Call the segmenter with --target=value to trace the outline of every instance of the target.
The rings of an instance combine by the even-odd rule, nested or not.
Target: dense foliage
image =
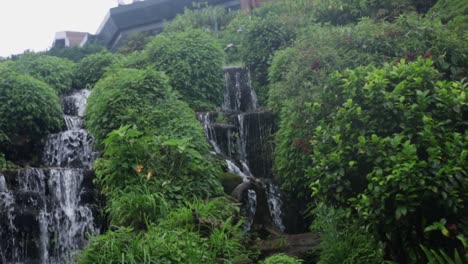
[[[10,67],[4,67],[0,66],[0,146],[9,159],[13,160],[30,158],[30,150],[38,150],[34,147],[40,144],[42,137],[52,132],[58,131],[63,126],[63,115],[57,94],[52,87],[45,83],[30,76],[19,73]],[[27,150],[26,154],[21,152]]]
[[[434,0],[393,0],[374,1],[352,0],[319,0],[315,2],[313,16],[316,22],[328,22],[337,25],[342,25],[358,21],[361,17],[385,18],[391,20],[403,13],[411,11],[427,12],[436,1]]]
[[[142,51],[151,39],[151,35],[149,33],[143,32],[137,32],[131,34],[127,36],[119,42],[117,49],[117,52],[123,54],[127,54],[125,55],[131,54],[137,51]]]
[[[231,200],[224,198],[212,199],[223,194],[220,179],[229,193],[242,179],[222,170],[220,163],[211,156],[201,127],[193,110],[212,110],[222,102],[222,68],[225,56],[229,64],[248,66],[262,106],[276,114],[279,128],[274,138],[274,175],[294,200],[288,202],[307,204],[313,230],[322,233],[318,263],[383,263],[388,260],[404,263],[462,263],[467,256],[468,219],[466,212],[468,203],[467,146],[467,100],[468,44],[466,5],[462,0],[423,1],[419,0],[376,1],[358,0],[290,0],[268,2],[253,10],[230,11],[217,7],[195,6],[165,25],[164,33],[154,37],[140,34],[129,37],[119,49],[119,56],[102,51],[102,47],[91,45],[82,48],[52,49],[47,54],[78,61],[74,88],[94,87],[86,110],[86,123],[103,155],[94,165],[97,185],[108,201],[104,210],[110,227],[105,234],[95,237],[79,258],[81,263],[247,263],[258,261],[258,256],[245,248],[248,243],[237,217],[238,208]],[[68,61],[43,55],[25,54],[0,63],[0,170],[15,167],[8,160],[21,143],[40,142],[41,137],[58,129],[62,124],[57,95],[70,89],[73,65]],[[280,254],[265,259],[263,263],[301,263],[299,259]]]
[[[175,33],[166,33],[159,35],[146,46],[145,51],[146,57],[148,63],[158,69],[165,72],[169,77],[171,86],[181,94],[183,100],[187,102],[191,107],[197,110],[209,109],[214,107],[220,105],[222,98],[223,85],[222,70],[223,58],[224,56],[221,48],[215,39],[210,35],[198,30],[192,30],[190,31]]]
[[[336,263],[357,264],[365,263],[372,264],[380,264],[385,263],[384,258],[384,251],[382,247],[371,234],[352,217],[351,210],[347,209],[328,207],[320,203],[314,211],[315,218],[312,229],[321,233],[320,256],[317,264],[332,264]]]
[[[330,26],[313,25],[308,27],[302,38],[293,46],[276,53],[269,71],[270,81],[268,107],[280,115],[280,129],[276,135],[277,147],[275,153],[275,172],[284,179],[284,187],[303,198],[308,196],[307,186],[302,184],[305,170],[311,165],[311,159],[307,153],[310,149],[308,140],[313,130],[307,128],[308,113],[303,112],[306,108],[305,103],[313,101],[322,93],[322,85],[326,80],[331,72],[373,63],[379,66],[386,62],[397,61],[404,58],[410,61],[415,60],[417,55],[433,59],[438,70],[445,73],[444,77],[457,78],[464,76],[467,70],[466,59],[462,59],[468,54],[467,46],[463,44],[467,36],[451,31],[436,20],[421,19],[414,15],[407,15],[399,18],[394,23],[380,22],[365,19],[357,24],[339,28]],[[446,54],[461,54],[456,56]]]
[[[201,263],[220,263],[248,263],[249,257],[246,250],[242,244],[243,234],[239,224],[233,224],[231,217],[237,209],[227,199],[219,198],[206,203],[198,201],[179,208],[168,215],[159,222],[149,225],[146,232],[137,232],[133,229],[121,227],[109,231],[105,234],[92,240],[91,245],[81,254],[80,263]],[[200,217],[208,220],[213,224],[208,226],[199,226],[193,222],[192,210],[198,212]]]
[[[146,111],[151,111],[160,104],[167,104],[172,101],[177,101],[176,96],[170,87],[166,76],[162,73],[150,69],[146,70],[128,69],[117,69],[106,76],[97,83],[88,99],[88,103],[86,111],[86,124],[98,144],[100,146],[107,134],[123,125],[132,124],[137,124],[141,129],[157,128],[157,121],[158,115],[154,117],[146,114]]]
[[[312,164],[308,173],[314,196],[318,199],[341,206],[352,205],[389,246],[393,250],[392,255],[401,257],[400,261],[408,261],[408,253],[418,255],[407,248],[416,249],[420,243],[430,243],[432,239],[424,236],[423,231],[426,225],[443,218],[449,219],[458,226],[467,198],[468,178],[463,168],[467,167],[466,151],[468,135],[466,131],[467,123],[463,116],[467,112],[466,85],[458,82],[440,81],[438,73],[432,66],[432,61],[419,58],[417,62],[407,63],[403,60],[397,65],[387,65],[383,68],[364,67],[333,74],[316,102],[310,106],[313,136],[308,140],[313,147]]]
[[[207,155],[207,145],[198,146],[193,142],[197,141],[196,133],[192,136],[184,135],[184,132],[168,134],[164,130],[144,133],[125,125],[124,127],[112,132],[104,141],[105,149],[103,158],[97,161],[96,165],[97,183],[102,187],[104,194],[118,194],[114,197],[123,203],[123,195],[115,192],[123,190],[127,193],[135,192],[139,195],[149,193],[144,189],[134,190],[133,186],[148,188],[150,193],[157,192],[173,205],[195,196],[200,197],[206,197],[221,194],[221,188],[217,178],[220,173],[219,168]],[[166,123],[159,123],[162,128]],[[115,221],[125,221],[120,218]]]
[[[57,57],[31,53],[25,53],[16,61],[15,66],[16,70],[25,74],[27,74],[48,84],[55,89],[58,94],[61,94],[71,89],[72,82],[75,71],[75,67],[74,63],[66,59],[59,58]]]
[[[249,23],[245,30],[242,40],[241,45],[245,47],[241,51],[241,59],[250,67],[254,74],[254,78],[260,100],[262,102],[266,101],[267,93],[265,89],[268,82],[268,74],[267,70],[270,65],[274,52],[287,46],[292,42],[295,33],[292,28],[277,16],[273,15],[269,15],[265,17],[254,17],[254,20]]]
[[[445,23],[454,30],[459,30],[464,31],[468,30],[468,16],[465,14],[468,14],[468,7],[463,0],[440,0],[442,1],[437,1],[435,5],[429,10],[428,14],[434,15],[438,17]]]
[[[164,32],[180,32],[192,30],[196,29],[200,29],[205,32],[209,32],[217,36],[223,33],[224,30],[234,18],[237,13],[219,6],[215,7],[203,5],[199,5],[197,8],[193,9],[186,8],[183,14],[177,16],[169,23],[164,27]]]
[[[96,43],[93,42],[85,44],[82,48],[81,46],[65,47],[66,48],[53,47],[49,50],[44,53],[47,55],[68,59],[77,62],[81,60],[83,58],[91,54],[98,53],[106,49],[105,48],[105,47]]]
[[[265,264],[299,264],[303,262],[300,259],[283,254],[276,254],[274,255],[269,257],[265,259],[262,263]]]
[[[80,60],[77,65],[76,75],[73,82],[73,86],[78,89],[93,88],[97,81],[102,78],[108,67],[117,61],[118,57],[107,51],[101,51],[101,52],[89,55]]]

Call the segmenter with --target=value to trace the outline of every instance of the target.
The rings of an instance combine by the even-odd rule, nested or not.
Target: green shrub
[[[468,39],[466,34],[450,30],[441,24],[437,19],[423,18],[413,14],[408,14],[397,19],[394,23],[378,22],[368,19],[361,20],[358,24],[341,27],[335,27],[328,25],[311,25],[304,30],[296,43],[291,47],[275,53],[269,72],[269,92],[268,107],[275,112],[279,113],[283,103],[289,100],[302,102],[306,100],[313,100],[320,91],[321,85],[330,73],[336,70],[342,70],[372,63],[376,65],[381,65],[386,62],[398,61],[402,58],[409,60],[415,60],[418,56],[422,56],[433,59],[438,70],[444,72],[447,78],[456,79],[463,78],[467,71],[468,66],[466,56],[468,47],[464,44]]]
[[[77,65],[77,71],[76,76],[73,83],[73,86],[78,89],[89,88],[93,88],[99,79],[104,75],[107,70],[109,66],[118,61],[118,57],[115,55],[107,51],[101,51],[101,52],[89,55],[80,60]]]
[[[33,149],[37,152],[37,148],[44,136],[57,131],[62,128],[63,122],[63,115],[58,96],[52,87],[45,83],[30,76],[19,73],[11,69],[6,68],[0,68],[0,147],[10,160],[24,159],[32,153],[28,153]],[[27,147],[27,153],[21,153],[20,146]]]
[[[468,7],[463,0],[438,0],[428,13],[432,15],[434,14],[441,19],[444,23],[448,23],[453,25],[455,30],[459,30],[463,31],[468,29]],[[456,22],[453,24],[451,23]]]
[[[137,33],[133,33],[128,36],[124,37],[119,43],[117,50],[118,53],[125,54],[127,55],[132,53],[136,51],[142,51],[151,39],[152,38],[150,34],[145,32],[135,32]]]
[[[372,54],[380,54],[386,60],[398,60],[403,57],[409,61],[415,60],[419,55],[433,60],[437,69],[442,72],[449,78],[453,80],[457,80],[465,77],[468,70],[468,46],[464,44],[468,41],[468,35],[461,31],[452,30],[443,25],[439,19],[421,17],[414,14],[408,14],[400,16],[394,23],[383,22],[378,23],[365,19],[360,22],[346,40],[348,47]]]
[[[105,210],[110,220],[110,224],[113,226],[131,226],[140,230],[146,229],[147,223],[155,222],[166,215],[169,208],[168,204],[160,193],[156,192],[152,192],[151,188],[143,184],[136,186],[130,186],[122,190],[117,190],[111,193],[108,199]]]
[[[279,16],[271,15],[264,17],[253,17],[251,22],[246,27],[243,33],[242,38],[241,58],[244,63],[249,66],[253,74],[254,86],[259,97],[260,103],[265,102],[267,98],[268,68],[271,64],[272,59],[275,51],[286,47],[291,44],[295,36],[295,32],[293,27],[281,20]]]
[[[27,74],[48,84],[55,89],[58,94],[61,94],[71,89],[73,80],[75,67],[74,63],[66,59],[59,58],[57,57],[31,53],[25,53],[16,61],[15,66],[16,70],[22,73]]]
[[[371,17],[375,19],[383,19],[392,20],[405,12],[415,11],[422,12],[427,12],[436,1],[437,0],[431,0],[427,1],[421,0],[396,0],[373,1],[351,0],[320,0],[314,1],[315,7],[311,15],[317,22],[326,23],[330,23],[334,25],[344,25],[350,23],[357,22],[360,18],[367,17]]]
[[[126,126],[110,133],[104,142],[105,146],[104,156],[96,162],[95,168],[96,174],[96,181],[105,194],[112,194],[116,191],[125,189],[130,186],[148,187],[150,193],[157,192],[163,196],[168,203],[177,204],[186,199],[190,199],[194,197],[208,197],[222,193],[220,184],[217,178],[220,173],[220,168],[208,155],[208,148],[197,150],[197,146],[192,143],[197,138],[169,136],[151,132],[146,134]]]
[[[299,264],[303,262],[299,259],[298,258],[289,256],[285,254],[276,254],[274,255],[269,257],[265,259],[266,260],[261,263],[266,264]]]
[[[164,26],[164,32],[177,32],[190,31],[196,29],[211,33],[217,37],[231,21],[235,16],[237,12],[232,11],[220,6],[207,6],[201,5],[194,9],[185,8],[184,13],[178,15],[169,23]]]
[[[432,61],[420,59],[408,64],[402,59],[398,65],[387,65],[382,68],[366,67],[333,74],[318,101],[310,107],[314,134],[310,142],[313,147],[313,164],[309,173],[310,181],[314,196],[327,203],[343,206],[352,205],[379,234],[398,261],[407,261],[411,258],[418,258],[418,247],[424,240],[422,223],[429,223],[441,218],[460,219],[464,204],[467,199],[468,178],[464,169],[467,165],[466,153],[467,143],[467,122],[462,115],[468,110],[465,98],[466,83],[440,81],[440,75],[432,66]]]
[[[236,215],[240,210],[237,204],[236,205],[230,196],[213,198],[208,201],[204,201],[200,199],[195,199],[192,201],[185,201],[182,206],[170,212],[166,218],[161,220],[160,226],[169,229],[182,228],[192,230],[198,229],[198,227],[194,221],[193,216],[192,209],[196,211],[200,218],[209,219],[213,224],[217,223],[224,222]]]
[[[15,167],[17,166],[13,163],[7,160],[6,159],[4,154],[2,153],[0,153],[0,171],[8,170],[17,168]],[[1,143],[1,139],[0,141]]]
[[[149,69],[145,70],[127,69],[117,69],[111,72],[97,83],[89,97],[86,112],[86,124],[98,145],[99,146],[108,133],[122,125],[135,124],[142,129],[152,128],[154,129],[158,128],[158,124],[152,121],[149,113],[153,107],[159,109],[158,105],[176,101],[176,96],[170,87],[166,76],[160,72]],[[189,111],[186,107],[181,113]],[[157,116],[153,118],[161,118]]]
[[[83,46],[84,47],[77,46],[61,48],[53,47],[49,50],[44,53],[47,55],[63,58],[68,59],[72,61],[77,62],[88,55],[101,52],[102,51],[106,50],[105,47],[96,43],[88,43]]]
[[[459,32],[454,32],[441,25],[439,20],[423,19],[415,15],[407,15],[397,19],[396,23],[376,22],[365,18],[357,24],[340,27],[334,27],[327,25],[312,25],[307,28],[293,46],[275,53],[272,64],[269,70],[269,89],[268,108],[280,115],[279,130],[276,135],[275,163],[274,163],[276,174],[283,180],[283,187],[292,192],[310,200],[308,193],[308,181],[304,181],[304,172],[311,163],[311,159],[301,153],[309,142],[313,131],[307,123],[313,122],[304,106],[305,102],[315,102],[323,90],[323,84],[331,73],[336,70],[342,70],[368,64],[382,65],[386,62],[399,61],[402,57],[414,61],[418,55],[434,58],[436,68],[444,73],[446,78],[454,79],[463,77],[467,69],[465,54],[467,54],[464,35]],[[299,149],[294,142],[300,144]]]
[[[130,228],[119,228],[108,231],[104,234],[93,238],[89,246],[83,250],[79,258],[79,263],[203,263],[217,263],[221,261],[227,263],[243,263],[242,261],[249,260],[249,253],[243,245],[243,233],[239,224],[235,225],[231,224],[232,209],[236,207],[226,199],[217,199],[206,203],[199,202],[182,207],[163,219],[163,223],[148,225],[146,232],[137,232]],[[196,210],[202,219],[209,219],[213,222],[211,226],[201,226],[196,224],[192,215],[192,209]],[[188,225],[181,224],[181,215]]]
[[[312,160],[310,156],[311,146],[309,141],[312,135],[312,131],[310,131],[308,122],[310,115],[307,106],[303,104],[290,103],[283,107],[280,117],[280,128],[275,135],[276,144],[274,154],[274,174],[279,176],[282,184],[282,189],[286,190],[294,197],[303,201],[310,202],[311,198],[310,181],[306,172],[308,167],[312,164]]]
[[[333,264],[337,263],[350,264],[359,264],[363,263],[374,264],[380,264],[385,262],[383,248],[367,230],[354,220],[350,210],[340,209],[319,205],[313,212],[315,219],[312,228],[316,231],[320,232],[321,239],[318,264]]]
[[[199,110],[213,108],[220,105],[222,98],[223,86],[224,84],[222,67],[224,59],[224,54],[217,41],[210,35],[198,30],[185,32],[160,34],[145,47],[146,58],[149,64],[160,70],[162,70],[169,76],[172,87],[182,95],[182,99],[188,103],[194,109]]]

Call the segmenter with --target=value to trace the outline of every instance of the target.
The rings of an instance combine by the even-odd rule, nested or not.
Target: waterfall
[[[62,98],[62,102],[67,130],[48,136],[43,153],[43,164],[48,167],[40,168],[28,168],[5,172],[0,175],[0,263],[74,263],[74,257],[80,249],[84,247],[88,241],[86,235],[99,233],[95,218],[96,210],[92,202],[96,199],[92,191],[92,173],[87,173],[97,155],[93,151],[91,138],[83,127],[83,117],[89,90],[82,90]]]
[[[203,125],[207,139],[213,148],[215,154],[225,158],[228,171],[239,176],[246,182],[252,177],[261,181],[267,193],[269,207],[273,221],[279,229],[283,230],[281,192],[272,179],[271,169],[272,165],[271,155],[272,151],[269,141],[271,136],[275,129],[274,124],[274,117],[272,113],[259,111],[259,106],[256,94],[251,84],[250,71],[244,67],[226,67],[224,76],[225,82],[224,101],[221,107],[222,112],[203,112],[197,114],[197,118]],[[248,206],[242,210],[248,221],[245,228],[249,228],[256,210],[256,196],[253,190],[248,191]]]

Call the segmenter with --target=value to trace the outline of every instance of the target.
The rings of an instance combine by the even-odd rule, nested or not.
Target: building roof
[[[184,12],[184,8],[191,8],[194,2],[207,3],[210,5],[221,5],[230,8],[240,8],[240,0],[167,0],[166,0],[145,0],[147,1],[136,2],[132,4],[119,6],[111,9],[97,32],[98,39],[110,48],[114,47],[120,38],[127,33],[131,32],[152,31],[161,31],[163,27],[163,22],[172,20],[176,15]]]
[[[64,31],[60,32],[56,32],[54,42],[52,46],[60,46],[67,47],[80,46],[85,42],[88,37],[89,33],[85,32],[69,31]]]

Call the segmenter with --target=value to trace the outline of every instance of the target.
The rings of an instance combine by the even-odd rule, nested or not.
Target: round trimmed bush
[[[164,101],[176,101],[176,96],[169,85],[167,77],[161,72],[152,70],[122,69],[118,69],[110,73],[96,84],[88,99],[88,103],[86,111],[86,123],[88,128],[99,145],[107,134],[123,125],[134,124],[141,128],[153,127],[154,123],[149,120],[142,120],[152,118],[145,113],[153,106]]]
[[[145,50],[146,56],[149,64],[153,65],[158,69],[164,71],[170,78],[170,82],[173,88],[181,93],[182,99],[189,103],[191,107],[197,110],[201,110],[211,108],[220,105],[222,99],[223,85],[223,72],[222,67],[224,54],[219,44],[212,36],[199,30],[195,30],[189,32],[167,33],[159,35],[148,44]]]
[[[105,73],[110,65],[114,63],[118,60],[117,56],[107,51],[101,51],[101,52],[89,55],[84,58],[78,62],[77,68],[77,72],[75,78],[73,82],[73,86],[78,89],[89,88],[93,88],[97,82]]]
[[[58,96],[52,87],[45,83],[30,76],[19,73],[6,67],[0,67],[0,148],[4,150],[8,158],[13,160],[17,158],[25,159],[35,145],[47,134],[58,131],[63,126],[63,115]],[[20,146],[27,148],[27,153],[22,153]]]
[[[201,126],[195,118],[194,112],[183,102],[179,100],[176,92],[171,89],[166,75],[153,69],[140,70],[134,69],[118,69],[111,72],[97,83],[89,97],[86,113],[86,124],[99,145],[107,134],[123,125],[135,125],[141,130],[155,130],[161,135],[181,137],[187,136],[193,138],[193,144],[197,146],[199,150],[207,151],[208,149]]]
[[[43,81],[51,86],[59,95],[71,89],[75,66],[73,62],[66,59],[39,54],[28,53],[21,56],[19,60],[15,64],[15,68],[20,72],[30,75],[35,78]]]

